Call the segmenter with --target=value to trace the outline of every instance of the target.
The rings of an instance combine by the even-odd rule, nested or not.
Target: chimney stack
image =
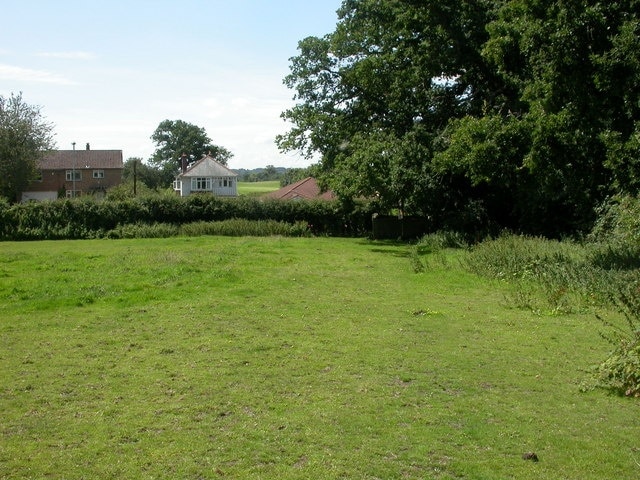
[[[181,157],[181,167],[182,173],[185,173],[187,169],[188,165],[188,155],[187,157],[186,153],[183,153]]]
[[[86,149],[87,151],[90,150],[90,145],[87,141],[86,145]]]

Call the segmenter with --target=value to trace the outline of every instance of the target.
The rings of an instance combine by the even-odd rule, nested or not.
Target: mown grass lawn
[[[277,180],[273,181],[247,182],[238,182],[238,195],[257,196],[262,195],[280,189],[280,182]]]
[[[464,271],[458,263],[462,250],[422,257],[428,268],[417,275],[410,265],[407,246],[354,239],[307,238],[303,239],[198,237],[149,240],[0,243],[0,478],[241,478],[306,479],[310,478],[559,479],[636,479],[640,474],[640,402],[596,391],[581,393],[579,387],[588,367],[603,359],[609,347],[598,335],[599,324],[591,313],[547,316],[507,307],[502,289]],[[525,452],[535,452],[540,462],[522,459]]]

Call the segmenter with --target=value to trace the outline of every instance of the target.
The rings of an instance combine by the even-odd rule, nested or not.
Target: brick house
[[[85,150],[61,150],[53,151],[39,162],[40,178],[29,185],[26,191],[22,193],[22,201],[39,200],[52,200],[62,197],[73,197],[87,195],[103,196],[108,188],[121,184],[124,166],[122,150],[91,150],[88,143]]]

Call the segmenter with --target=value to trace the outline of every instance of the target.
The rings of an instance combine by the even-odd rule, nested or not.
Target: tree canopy
[[[172,181],[174,176],[179,171],[181,155],[185,154],[189,157],[190,162],[197,161],[205,155],[209,154],[225,166],[234,155],[225,148],[212,143],[204,128],[195,125],[181,120],[163,120],[150,137],[157,147],[149,161],[163,172],[163,180],[166,185]]]
[[[6,98],[0,95],[0,196],[18,202],[21,194],[31,181],[36,180],[38,162],[46,153],[55,147],[52,130],[53,125],[45,121],[40,112],[40,107],[25,103],[21,94],[16,95],[12,94]]]
[[[640,11],[638,0],[613,1],[445,0],[398,1],[392,0],[343,0],[335,30],[323,37],[309,37],[299,42],[299,55],[293,58],[285,84],[295,92],[296,105],[281,114],[293,127],[276,141],[283,151],[297,150],[310,157],[319,153],[323,179],[343,198],[365,196],[378,198],[383,209],[395,208],[432,218],[435,226],[478,225],[514,228],[523,232],[559,235],[585,229],[593,219],[596,206],[608,195],[618,192],[637,194],[640,186]]]

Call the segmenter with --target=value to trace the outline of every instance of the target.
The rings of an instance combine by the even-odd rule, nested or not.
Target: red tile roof
[[[77,168],[123,169],[123,157],[122,150],[58,150],[52,152],[40,161],[39,168],[45,170],[53,170]]]
[[[308,177],[295,183],[284,187],[279,190],[264,195],[264,198],[284,199],[317,199],[330,200],[336,198],[334,193],[330,191],[325,192],[321,192],[320,188],[315,178],[311,177]]]

